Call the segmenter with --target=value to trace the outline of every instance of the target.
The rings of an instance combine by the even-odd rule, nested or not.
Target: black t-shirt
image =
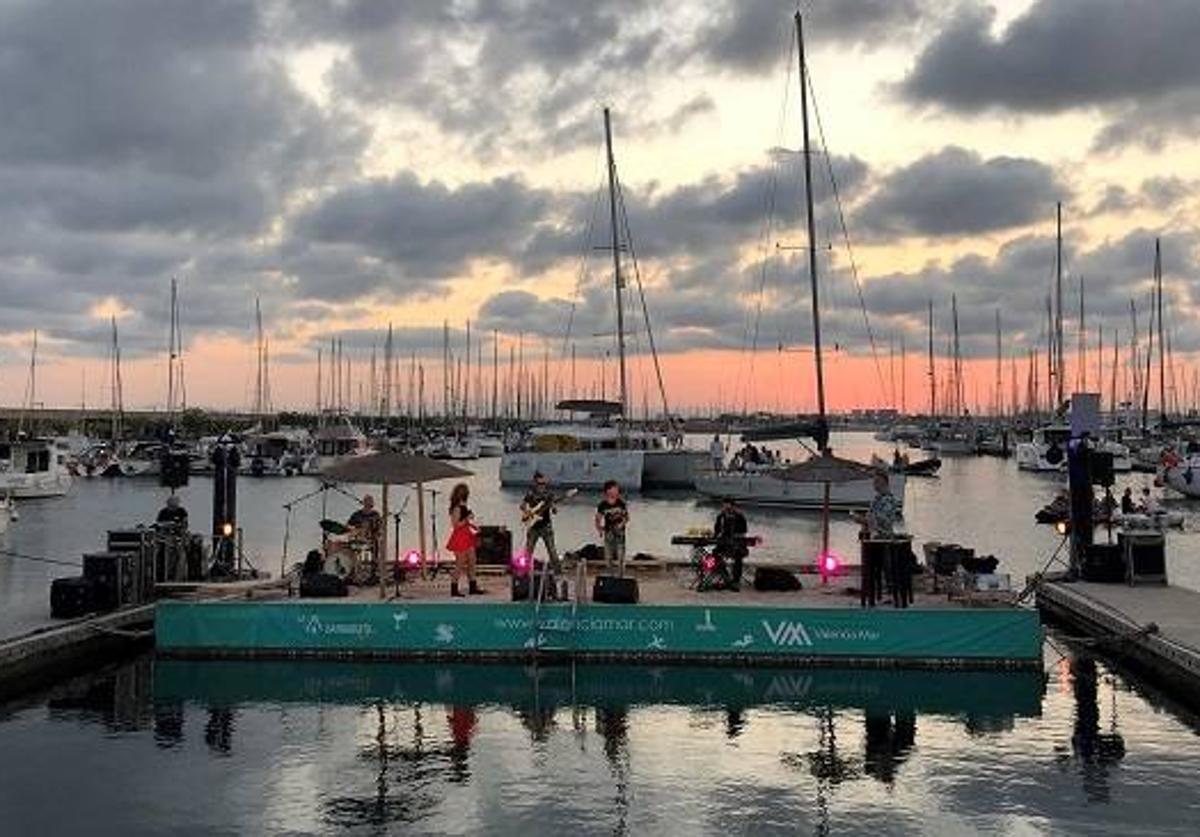
[[[374,534],[381,528],[382,519],[380,513],[374,509],[358,509],[350,515],[347,522],[349,526],[360,528],[367,532]]]
[[[531,521],[531,527],[538,527],[551,525],[554,502],[554,496],[548,486],[540,488],[535,485],[528,491],[523,500],[523,504],[526,509],[532,509],[542,503],[541,509],[534,516]]]
[[[714,527],[714,536],[717,540],[717,547],[725,554],[736,557],[740,555],[744,557],[747,552],[745,543],[740,537],[746,535],[748,529],[747,520],[741,512],[736,510],[728,511],[722,510],[717,516]]]
[[[188,513],[184,508],[167,506],[160,510],[155,521],[160,524],[175,526],[182,528],[186,528],[188,524]]]
[[[628,516],[627,507],[625,501],[619,498],[613,502],[604,497],[597,506],[597,512],[601,515],[603,528],[606,533],[623,533]]]

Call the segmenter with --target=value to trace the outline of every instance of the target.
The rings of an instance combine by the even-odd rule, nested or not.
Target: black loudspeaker
[[[1147,583],[1165,584],[1167,580],[1165,558],[1165,537],[1157,532],[1139,533],[1128,532],[1119,534],[1119,542],[1122,546],[1127,572],[1126,579],[1130,584]]]
[[[771,567],[759,567],[755,569],[754,588],[760,591],[797,591],[802,589],[802,584],[795,574],[785,568]]]
[[[1098,543],[1089,547],[1080,570],[1081,576],[1084,581],[1100,583],[1122,583],[1126,582],[1127,572],[1123,544]]]
[[[155,595],[155,558],[156,548],[155,531],[149,528],[141,527],[127,530],[109,530],[107,538],[107,552],[135,555],[135,567],[132,571],[136,571],[135,591],[130,594],[124,604],[152,601]]]
[[[301,577],[300,584],[300,596],[308,598],[323,598],[344,597],[348,595],[347,585],[342,577],[329,573],[319,573]]]
[[[639,592],[638,583],[635,578],[612,576],[596,576],[594,583],[592,595],[593,602],[617,604],[636,604],[639,600]]]
[[[535,576],[531,573],[512,576],[511,587],[511,601],[530,601],[531,593],[535,597],[539,595],[542,582],[542,576],[539,571]],[[557,595],[553,583],[549,581],[543,601],[556,601]]]
[[[1112,452],[1090,451],[1089,456],[1089,471],[1091,483],[1107,488],[1112,487],[1115,481],[1113,458]]]
[[[476,551],[477,564],[483,565],[507,566],[511,560],[513,549],[513,534],[508,528],[503,526],[485,525],[480,527]]]
[[[87,578],[81,576],[55,579],[52,583],[50,596],[51,616],[55,618],[76,618],[87,614],[95,609],[93,593],[93,583]]]
[[[93,584],[94,603],[97,610],[113,610],[125,605],[138,603],[140,595],[139,553],[87,553],[83,557],[83,576]]]
[[[190,463],[188,454],[176,451],[170,451],[163,454],[160,463],[160,485],[172,489],[176,489],[188,485],[190,469]]]

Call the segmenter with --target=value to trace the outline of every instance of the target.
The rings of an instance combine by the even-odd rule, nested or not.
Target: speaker
[[[530,601],[531,595],[536,598],[539,594],[542,582],[542,577],[540,573],[535,575],[531,572],[523,575],[513,575],[511,583],[511,601]],[[551,580],[548,580],[544,601],[557,601],[557,593]]]
[[[52,583],[50,597],[51,616],[55,618],[76,618],[85,615],[95,609],[93,593],[93,583],[87,578],[80,576],[55,579]]]
[[[176,451],[168,451],[162,455],[160,463],[160,486],[175,489],[188,485],[190,469],[190,460],[187,453]]]
[[[154,530],[145,527],[131,529],[109,530],[107,534],[107,552],[126,552],[148,550],[152,548],[154,537]]]
[[[1126,578],[1129,584],[1147,583],[1166,584],[1167,580],[1165,558],[1165,538],[1161,533],[1153,532],[1142,533],[1124,532],[1119,535],[1119,542],[1122,546],[1127,572]]]
[[[1080,570],[1083,581],[1101,583],[1122,583],[1126,582],[1127,572],[1123,543],[1112,544],[1104,543],[1093,544],[1086,553]]]
[[[1089,455],[1089,471],[1091,483],[1107,488],[1112,487],[1115,481],[1114,468],[1114,458],[1112,452],[1091,451]]]
[[[513,534],[506,526],[485,525],[479,527],[479,531],[476,552],[477,563],[481,565],[507,566],[511,560],[513,552]]]
[[[113,610],[125,605],[137,603],[140,599],[139,574],[139,555],[135,553],[106,553],[87,553],[83,557],[83,576],[93,584],[94,603],[98,610]]]
[[[302,577],[300,583],[300,596],[308,598],[323,598],[344,597],[348,595],[348,591],[346,583],[342,577],[329,573],[319,573]]]
[[[612,576],[596,576],[592,593],[593,602],[617,604],[636,604],[639,600],[639,592],[638,583],[636,578]]]
[[[802,589],[802,585],[799,579],[790,571],[784,568],[763,566],[755,569],[754,588],[760,591],[797,591]]]

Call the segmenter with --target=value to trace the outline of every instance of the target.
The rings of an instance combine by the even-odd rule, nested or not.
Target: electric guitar
[[[522,506],[521,511],[521,522],[526,528],[530,528],[538,521],[548,505],[554,505],[562,501],[573,497],[579,493],[579,489],[573,488],[563,493],[542,501],[531,506]]]

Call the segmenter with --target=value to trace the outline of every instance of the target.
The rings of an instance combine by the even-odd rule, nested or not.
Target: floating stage
[[[156,647],[161,656],[194,658],[252,657],[269,658],[503,660],[553,659],[763,665],[804,664],[920,668],[1040,668],[1042,661],[1042,630],[1037,612],[986,595],[957,599],[919,591],[913,608],[863,608],[844,582],[822,586],[816,579],[798,592],[695,592],[676,578],[661,575],[641,578],[641,604],[606,604],[587,601],[535,604],[509,601],[507,580],[490,579],[490,595],[450,600],[445,580],[402,585],[400,597],[380,601],[377,589],[364,589],[352,598],[159,602],[156,623]]]

